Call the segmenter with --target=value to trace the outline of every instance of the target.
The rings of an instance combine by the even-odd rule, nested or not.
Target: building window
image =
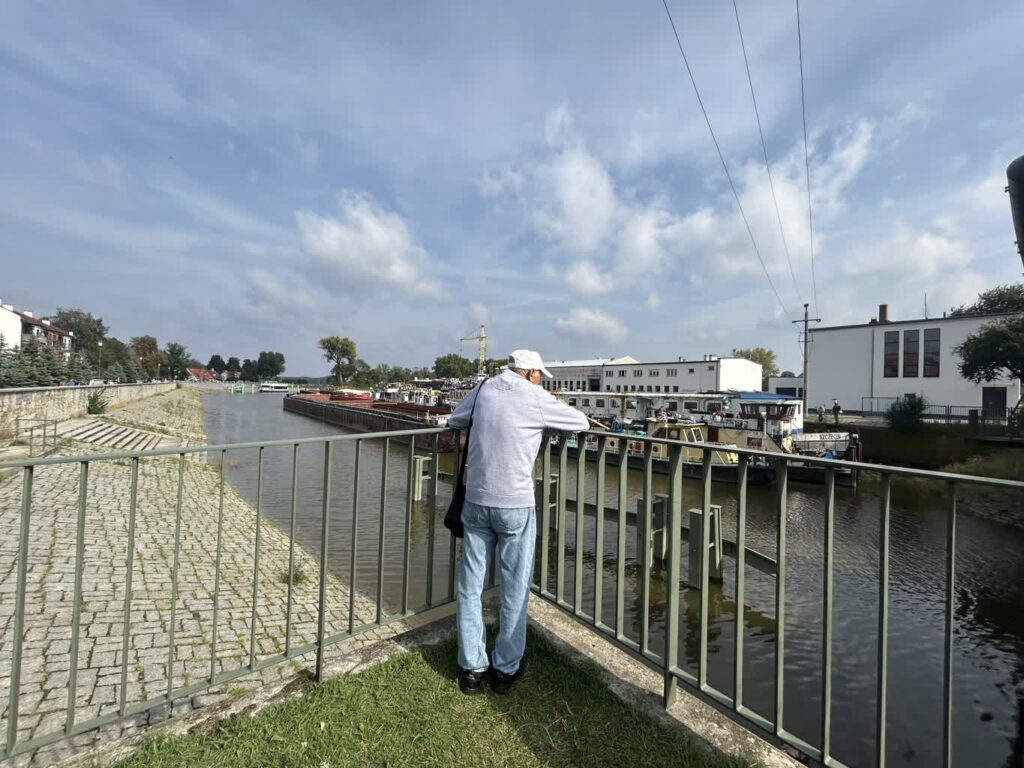
[[[666,376],[669,376],[674,377],[678,375],[678,369],[666,369]]]
[[[678,401],[669,401],[666,406],[666,410],[672,412],[676,412],[678,409]]]
[[[590,404],[590,400],[588,399],[583,399],[582,401],[582,405],[585,406],[589,406]]]
[[[597,399],[595,402],[595,406],[600,408],[604,408],[605,407],[605,403],[604,399]]]
[[[706,367],[708,371],[713,371],[715,370],[715,366],[714,365],[710,365]]]
[[[940,336],[941,330],[938,328],[924,329],[923,342],[923,377],[940,377]]]
[[[903,333],[903,377],[918,377],[919,373],[919,342],[920,330],[905,330]]]
[[[621,390],[621,385],[616,385],[616,392],[620,392]]]
[[[633,373],[635,378],[636,377],[640,377],[643,375],[643,371],[639,369],[634,369]]]
[[[575,406],[577,402],[575,398],[569,398],[568,403],[571,406]]]
[[[679,386],[677,385],[673,385],[673,391],[674,393],[678,393],[679,391]]]
[[[647,390],[648,392],[652,392],[652,385],[647,385]]]
[[[651,369],[648,374],[652,377],[656,377],[660,375],[660,370],[658,369]]]
[[[684,409],[692,411],[696,411],[698,408],[698,402],[694,401],[684,401]]]
[[[884,353],[883,376],[887,378],[892,377],[898,377],[899,373],[899,331],[886,331],[884,337]]]
[[[621,377],[625,377],[626,373],[626,370],[624,369],[618,371],[618,376]]]
[[[656,385],[655,387],[655,391],[660,393],[661,391],[661,385]]]
[[[695,373],[695,369],[691,367],[692,368],[688,368],[688,372],[689,374],[693,374]]]
[[[636,391],[636,385],[631,385],[631,390],[629,391]]]

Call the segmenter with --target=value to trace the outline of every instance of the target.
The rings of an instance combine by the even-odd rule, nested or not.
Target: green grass
[[[705,749],[684,732],[624,705],[601,681],[598,668],[591,662],[575,663],[532,631],[528,641],[528,672],[506,697],[488,692],[464,697],[457,688],[455,640],[400,655],[357,676],[341,678],[310,687],[300,699],[272,706],[254,718],[245,717],[221,723],[212,734],[153,738],[131,758],[117,765],[121,768],[185,766],[189,767],[340,768],[344,766],[599,766],[670,766],[680,768],[745,765]]]

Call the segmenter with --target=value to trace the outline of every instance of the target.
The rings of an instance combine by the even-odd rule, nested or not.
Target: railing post
[[[254,547],[252,603],[250,633],[249,662],[249,668],[255,671],[256,659],[256,636],[258,609],[260,548],[261,538],[261,513],[263,489],[263,465],[264,449],[262,445],[258,450],[257,483],[257,491],[255,515],[255,538]]]
[[[702,456],[702,514],[703,520],[700,539],[701,545],[700,560],[701,572],[699,585],[700,589],[700,619],[698,665],[698,689],[703,690],[707,683],[707,656],[709,601],[709,546],[711,503],[712,463],[712,450],[704,448]]]
[[[541,447],[541,467],[542,475],[540,485],[540,495],[538,512],[540,516],[540,564],[538,578],[538,589],[543,596],[549,594],[548,574],[549,564],[550,531],[551,511],[551,443],[549,435],[545,435]]]
[[[943,684],[944,696],[943,719],[943,764],[948,768],[953,765],[953,664],[955,609],[956,599],[955,586],[956,517],[957,513],[956,482],[950,482],[948,487],[949,507],[946,542],[947,553],[945,594],[946,598],[945,615],[944,667]]]
[[[821,741],[822,761],[826,763],[830,760],[831,739],[832,680],[833,597],[834,517],[834,503],[835,469],[827,466],[825,473],[825,529],[823,575],[823,648]]]
[[[213,622],[211,644],[210,684],[214,685],[216,679],[219,610],[219,595],[222,549],[225,485],[226,449],[221,449],[220,465],[218,515],[214,581],[213,606]]]
[[[595,534],[595,562],[594,605],[593,616],[595,625],[601,625],[603,616],[603,581],[604,547],[605,497],[605,478],[607,447],[606,437],[602,434],[598,438],[598,459],[597,472]]]
[[[642,655],[648,651],[649,643],[651,556],[650,546],[653,510],[653,442],[645,442],[643,493],[643,514],[639,516],[640,525],[642,532],[642,547],[639,554],[641,559],[641,585],[640,650]]]
[[[565,541],[567,482],[567,437],[563,436],[560,440],[559,447],[559,478],[557,492],[556,525],[556,604],[565,606],[564,594],[565,580],[565,557],[564,553]]]
[[[737,551],[735,584],[736,582],[736,605],[734,639],[734,710],[738,712],[743,707],[743,678],[745,619],[745,538],[747,495],[748,457],[740,454],[738,462],[737,482],[738,486],[737,527],[736,541]]]
[[[877,697],[877,731],[876,748],[878,768],[884,768],[886,763],[887,678],[889,556],[891,474],[882,474],[879,534],[879,599]]]
[[[582,614],[583,575],[584,561],[585,499],[586,443],[586,433],[579,433],[577,437],[576,490],[576,501],[574,531],[574,592],[573,609],[574,615],[578,616]]]
[[[323,676],[325,651],[324,644],[326,625],[327,573],[328,540],[329,536],[330,514],[331,442],[325,440],[324,447],[324,465],[322,511],[318,610],[317,637],[317,652],[315,670],[315,681],[322,682]]]
[[[166,701],[168,709],[168,715],[172,714],[173,706],[173,665],[175,652],[176,614],[178,591],[178,574],[180,559],[180,542],[185,459],[186,453],[179,453],[177,495],[175,511],[175,528],[174,547],[172,567],[172,581],[167,670],[168,682]]]
[[[386,525],[386,512],[387,480],[390,444],[390,438],[385,437],[382,455],[380,492],[380,512],[377,563],[377,598],[376,623],[381,625],[384,615],[384,548]]]
[[[781,737],[784,727],[784,682],[785,660],[785,594],[786,572],[786,545],[788,462],[780,459],[777,471],[778,494],[776,572],[776,610],[777,618],[775,654],[775,735]]]
[[[618,518],[617,522],[616,571],[616,600],[615,633],[616,639],[621,641],[624,637],[625,569],[627,556],[626,537],[627,528],[628,470],[628,445],[625,437],[620,437],[618,442],[619,450],[618,498],[617,505]]]
[[[78,655],[80,634],[82,583],[84,563],[85,514],[88,490],[89,461],[82,461],[80,468],[78,510],[76,526],[76,547],[72,615],[72,635],[70,649],[70,658],[67,711],[65,725],[65,733],[69,735],[73,727],[77,689]],[[126,658],[121,661],[126,664]]]
[[[674,704],[677,692],[678,682],[675,672],[678,656],[679,612],[679,600],[681,541],[680,533],[682,510],[682,468],[683,448],[679,446],[672,446],[670,473],[670,494],[666,518],[667,557],[668,561],[666,604],[666,645],[664,663],[664,678],[663,705],[667,709]]]
[[[128,542],[127,548],[125,590],[123,635],[122,640],[122,663],[119,705],[119,710],[122,717],[126,713],[127,697],[127,677],[129,645],[129,632],[131,625],[131,614],[133,582],[134,552],[134,544],[137,508],[137,496],[139,469],[140,461],[139,457],[134,457],[132,461],[131,486],[130,490],[129,511]]]
[[[360,458],[362,439],[356,439],[355,446],[352,491],[353,500],[352,505],[352,528],[349,591],[349,618],[348,627],[349,635],[353,633],[355,626],[355,600],[357,588],[357,569],[359,502],[359,488]]]
[[[19,536],[16,599],[14,611],[13,641],[9,699],[7,718],[7,733],[6,754],[10,755],[14,750],[17,740],[20,691],[21,664],[24,629],[25,598],[27,589],[27,561],[28,557],[33,478],[34,466],[30,465],[23,469],[22,502]]]
[[[286,602],[285,656],[289,655],[290,647],[294,570],[295,528],[297,500],[298,454],[299,445],[297,442],[293,447],[291,494],[289,522],[289,531],[288,578]]]
[[[415,438],[413,434],[410,438],[409,450],[408,473],[406,487],[407,492],[406,496],[403,555],[403,578],[401,598],[401,612],[404,616],[408,612],[409,598],[410,560],[411,548],[413,503],[413,485],[416,473]]]

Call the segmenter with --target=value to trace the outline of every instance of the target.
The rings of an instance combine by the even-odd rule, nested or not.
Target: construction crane
[[[478,335],[460,338],[460,345],[464,341],[478,341],[478,376],[486,376],[485,366],[486,356],[486,335],[485,326],[481,325]]]

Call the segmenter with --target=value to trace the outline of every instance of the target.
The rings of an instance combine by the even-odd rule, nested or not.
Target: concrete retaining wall
[[[122,384],[91,386],[24,388],[0,389],[0,436],[12,436],[15,430],[17,417],[62,420],[85,414],[89,395],[102,389],[110,405],[138,400],[172,390],[177,386],[173,381],[164,383]]]

